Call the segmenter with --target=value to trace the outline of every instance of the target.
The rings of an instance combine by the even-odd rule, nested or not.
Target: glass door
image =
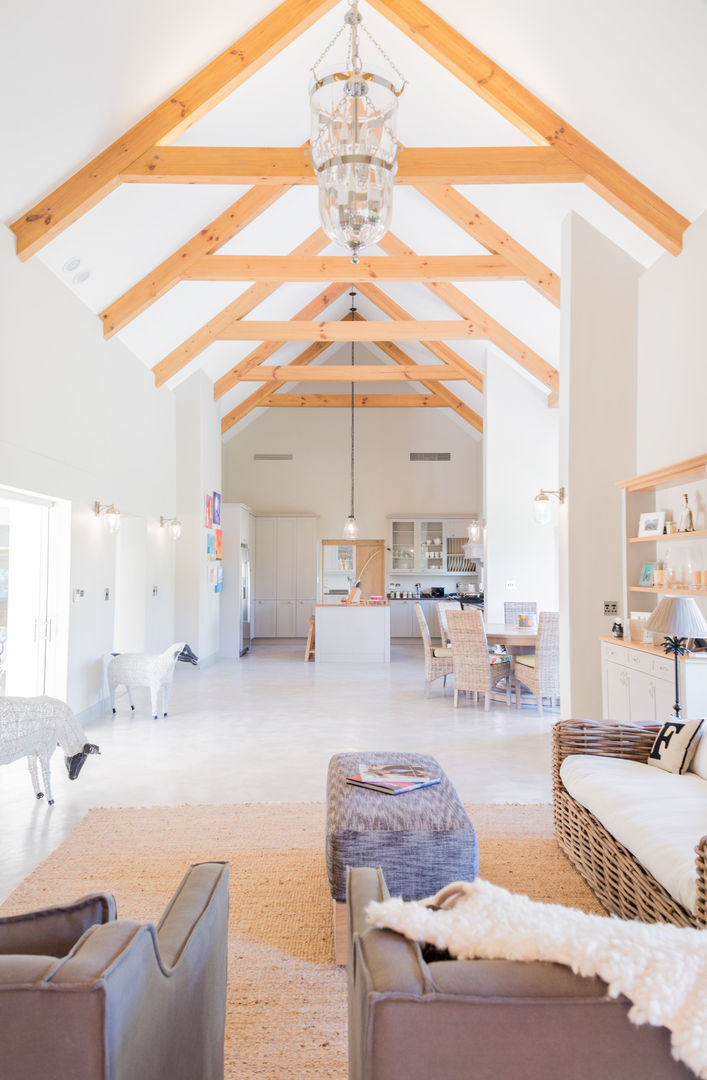
[[[48,568],[49,506],[41,503],[3,497],[0,492],[0,694],[11,696],[36,696],[45,693],[47,647],[54,629],[48,615]]]
[[[416,569],[415,550],[415,521],[393,521],[392,529],[391,571],[412,571]]]
[[[421,533],[422,569],[427,572],[444,570],[444,548],[443,544],[444,532],[442,521],[422,521],[420,525]]]

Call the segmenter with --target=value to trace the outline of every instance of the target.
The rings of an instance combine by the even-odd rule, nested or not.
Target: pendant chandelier
[[[314,84],[310,92],[311,124],[311,158],[317,179],[322,227],[329,238],[351,250],[351,262],[358,263],[360,248],[377,242],[391,225],[394,178],[397,168],[397,99],[406,85],[404,78],[363,25],[357,0],[350,0],[343,25],[312,68]],[[399,89],[382,76],[363,70],[359,50],[359,30],[364,32],[402,82]],[[346,60],[347,69],[319,77],[316,70],[340,35],[347,30],[349,36]]]
[[[348,539],[357,539],[360,534],[358,525],[355,518],[354,489],[355,443],[355,404],[354,393],[355,385],[352,377],[351,386],[350,424],[351,440],[350,465],[350,511],[343,529],[343,536]],[[356,292],[353,287],[350,293],[351,299],[351,320],[354,320],[356,308],[355,303]],[[351,346],[351,356],[352,376],[355,363],[355,344],[352,339]]]

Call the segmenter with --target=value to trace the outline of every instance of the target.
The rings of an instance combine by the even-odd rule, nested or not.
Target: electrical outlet
[[[110,599],[110,588],[106,586],[104,596],[105,601],[109,601]]]
[[[517,588],[515,580],[507,580],[506,583],[506,591],[513,591]]]
[[[603,612],[605,616],[618,616],[618,602],[614,601],[604,601],[603,606]]]

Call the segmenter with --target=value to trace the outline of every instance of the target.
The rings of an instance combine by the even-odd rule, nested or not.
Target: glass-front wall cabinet
[[[474,559],[464,549],[468,542],[467,519],[407,519],[391,521],[391,572],[450,573],[474,573],[477,568],[476,563],[483,561],[483,543],[477,544],[478,552],[473,553]]]

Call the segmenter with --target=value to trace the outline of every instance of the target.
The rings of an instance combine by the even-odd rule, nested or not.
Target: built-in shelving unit
[[[651,611],[655,605],[654,596],[669,595],[684,595],[699,598],[707,597],[707,582],[694,583],[692,578],[694,570],[707,571],[707,453],[697,457],[619,483],[624,493],[624,620],[628,619],[631,610]],[[638,536],[641,514],[664,510],[667,522],[678,522],[683,494],[687,494],[693,517],[694,530],[689,532],[665,532],[656,536]],[[640,585],[641,568],[652,564],[663,570],[666,580],[659,585]]]

